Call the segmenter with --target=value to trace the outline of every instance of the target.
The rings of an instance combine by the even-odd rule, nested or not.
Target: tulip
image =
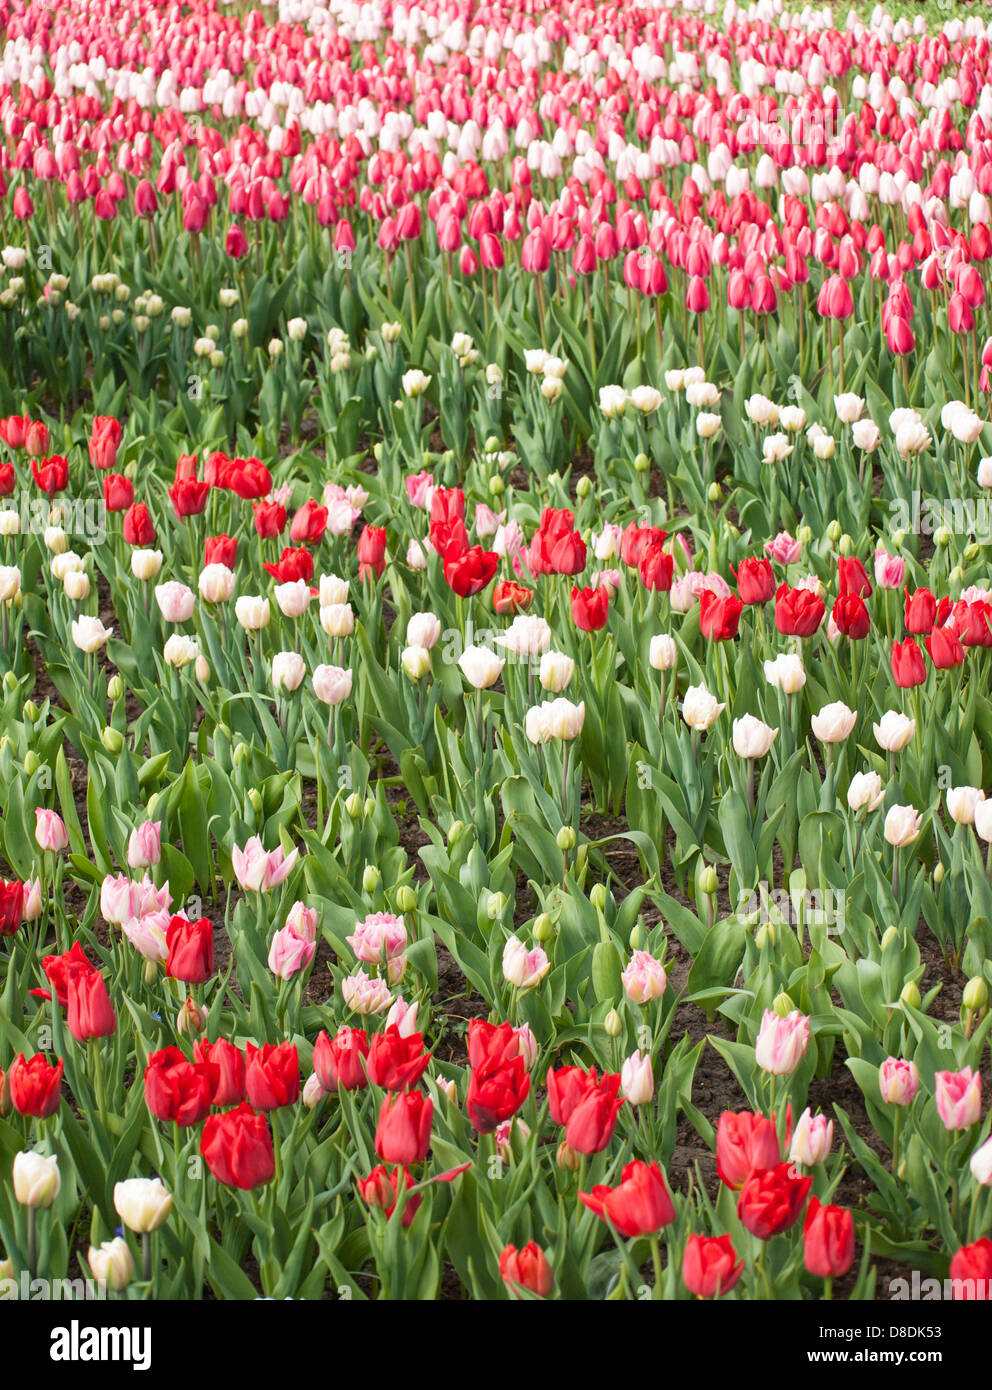
[[[375,1148],[378,1155],[387,1163],[413,1164],[423,1162],[430,1147],[433,1101],[417,1089],[411,1092],[387,1094],[381,1105],[375,1136]]]
[[[499,1260],[500,1278],[517,1297],[516,1289],[521,1288],[542,1298],[548,1297],[554,1286],[554,1275],[543,1250],[532,1240],[519,1250],[512,1244],[506,1246],[501,1253]]]
[[[880,722],[872,724],[875,738],[880,747],[890,752],[897,752],[905,748],[915,735],[916,727],[915,721],[896,711],[889,710],[884,713]]]
[[[922,827],[922,818],[913,807],[896,804],[890,807],[886,815],[883,828],[884,837],[889,844],[896,848],[910,844],[918,838]]]
[[[739,1280],[744,1268],[744,1260],[739,1260],[729,1235],[706,1237],[693,1233],[688,1237],[682,1261],[682,1279],[689,1292],[700,1298],[713,1298],[729,1292]]]
[[[67,1025],[74,1038],[80,1042],[110,1035],[116,1030],[117,1020],[102,974],[97,971],[79,972],[70,975],[67,990]]]
[[[909,1106],[912,1102],[919,1087],[919,1077],[916,1065],[912,1061],[890,1057],[880,1065],[878,1079],[882,1102],[900,1106]]]
[[[748,1231],[759,1239],[766,1240],[792,1227],[798,1219],[812,1184],[812,1178],[797,1175],[792,1164],[783,1162],[770,1169],[757,1171],[751,1174],[742,1187],[737,1206],[738,1217]]]
[[[34,1151],[20,1151],[14,1155],[12,1172],[14,1196],[20,1205],[35,1209],[51,1207],[60,1192],[61,1184],[57,1155],[46,1156]]]
[[[489,689],[496,681],[502,672],[504,661],[489,649],[475,645],[468,645],[458,660],[458,665],[466,680],[478,690]]]
[[[792,1075],[807,1051],[810,1033],[810,1019],[794,1009],[783,1018],[771,1009],[765,1009],[755,1046],[755,1060],[758,1067],[773,1075]]]
[[[632,1055],[625,1059],[621,1067],[621,1093],[626,1101],[632,1105],[649,1104],[654,1097],[654,1080],[652,1064],[650,1055],[635,1051]]]
[[[813,1116],[808,1106],[802,1113],[796,1124],[789,1155],[791,1161],[809,1168],[824,1162],[829,1154],[833,1138],[833,1122],[822,1115]]]
[[[853,1264],[855,1249],[855,1234],[853,1217],[850,1211],[834,1205],[822,1205],[815,1195],[811,1197],[804,1224],[804,1260],[807,1271],[821,1278],[830,1279],[845,1275]]]
[[[120,1292],[131,1282],[135,1273],[134,1261],[126,1241],[121,1237],[117,1237],[110,1241],[102,1242],[99,1247],[89,1246],[87,1254],[87,1262],[95,1279],[100,1283],[114,1292]]]
[[[194,922],[189,921],[182,914],[171,917],[167,931],[167,948],[166,975],[191,984],[203,983],[214,973],[213,925],[205,916]]]
[[[46,1120],[56,1112],[60,1104],[63,1073],[63,1062],[61,1057],[55,1065],[50,1065],[42,1054],[36,1054],[27,1061],[21,1052],[11,1064],[6,1078],[9,1089],[10,1102],[19,1114]]]
[[[812,731],[821,742],[828,743],[842,742],[850,736],[857,722],[857,713],[838,700],[823,707],[811,719]]]
[[[128,865],[133,869],[155,866],[161,861],[161,822],[153,822],[149,820],[134,828],[131,832],[128,843],[127,856]]]
[[[863,809],[873,813],[882,802],[885,794],[879,774],[873,772],[859,773],[853,776],[848,788],[847,801],[850,809],[856,813]]]
[[[645,1004],[663,995],[667,986],[667,975],[662,963],[645,950],[635,950],[632,955],[629,965],[621,974],[621,981],[628,999],[637,1004]]]
[[[763,757],[768,753],[778,733],[778,728],[773,729],[752,715],[747,715],[733,721],[732,738],[734,749],[740,757],[751,760]]]
[[[952,1299],[966,1301],[988,1301],[992,1295],[992,1241],[987,1237],[982,1237],[969,1245],[960,1247],[950,1261],[950,1272]]]
[[[60,816],[53,811],[35,808],[35,838],[40,848],[44,851],[57,853],[68,847],[68,836],[65,825]]]
[[[269,1182],[275,1174],[275,1161],[271,1131],[264,1115],[258,1114],[246,1102],[221,1115],[209,1115],[204,1123],[199,1149],[214,1177],[224,1185],[249,1190]]]
[[[978,1122],[981,1116],[981,1075],[970,1067],[964,1067],[961,1072],[940,1071],[935,1074],[935,1098],[938,1115],[947,1130],[967,1129]]]
[[[718,703],[716,699],[704,685],[687,687],[683,700],[682,716],[686,724],[695,731],[700,732],[708,730],[725,708],[725,704]]]
[[[656,1235],[675,1220],[675,1211],[664,1174],[657,1162],[636,1160],[624,1166],[621,1182],[614,1188],[599,1184],[589,1193],[580,1192],[579,1197],[583,1204],[627,1238]]]
[[[748,1112],[725,1111],[718,1118],[716,1148],[717,1170],[721,1181],[730,1188],[739,1189],[753,1172],[773,1168],[781,1162],[781,1150],[774,1120]]]

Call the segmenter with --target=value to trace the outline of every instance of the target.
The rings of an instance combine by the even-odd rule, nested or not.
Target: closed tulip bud
[[[28,776],[32,776],[38,769],[41,765],[41,760],[38,754],[33,750],[28,750],[24,760],[24,771]]]
[[[532,931],[532,934],[535,940],[542,942],[552,939],[554,933],[552,920],[549,914],[543,912],[535,919]]]
[[[301,1097],[304,1106],[309,1109],[313,1109],[327,1093],[315,1073],[309,1077],[302,1090]]]
[[[723,491],[719,483],[714,481],[709,486],[707,490],[707,499],[709,503],[714,504],[719,503],[723,495]]]
[[[498,474],[494,474],[489,478],[488,487],[490,494],[497,497],[502,495],[505,489],[505,485],[503,480]]]
[[[718,877],[715,869],[712,865],[707,865],[700,871],[698,880],[700,892],[710,897],[718,892]]]
[[[40,715],[40,711],[34,700],[29,700],[24,704],[23,711],[24,718],[31,723],[36,723]]]
[[[364,813],[366,818],[370,818],[374,815],[376,807],[375,799],[372,797],[367,797],[364,803]]]
[[[607,893],[606,886],[601,882],[594,885],[590,893],[590,904],[599,912],[604,913],[607,901]]]
[[[126,688],[123,679],[119,674],[115,674],[108,683],[107,691],[108,697],[111,701],[116,703],[123,698]]]
[[[502,892],[487,893],[485,900],[485,908],[487,917],[492,921],[498,920],[501,916],[506,906],[507,898]]]
[[[813,538],[812,528],[807,525],[803,525],[798,529],[796,537],[797,541],[801,546],[805,547],[809,545]]]
[[[233,754],[233,762],[236,767],[242,766],[250,760],[251,756],[251,750],[247,744],[243,741],[239,741],[235,746]]]
[[[898,930],[894,925],[890,925],[885,931],[881,940],[881,949],[885,951],[896,946],[899,941],[899,934]]]
[[[50,1208],[59,1194],[61,1183],[57,1157],[43,1155],[34,1151],[19,1151],[13,1159],[13,1184],[15,1198],[20,1205],[35,1208]]]
[[[557,1149],[556,1160],[557,1166],[566,1171],[577,1172],[582,1163],[582,1155],[569,1146],[566,1142],[562,1141]]]
[[[946,872],[945,867],[942,861],[938,861],[933,874],[935,884],[940,885],[943,881]]]
[[[618,1037],[623,1030],[623,1025],[621,1017],[615,1008],[611,1008],[604,1021],[604,1029],[609,1037],[614,1038]]]
[[[987,1007],[989,995],[988,985],[983,977],[973,977],[967,983],[963,992],[962,1002],[965,1010],[973,1013],[982,1011]]]
[[[410,914],[417,910],[419,903],[417,892],[409,885],[401,885],[396,894],[396,906],[399,913],[404,914]]]
[[[113,1292],[121,1292],[134,1278],[135,1268],[134,1261],[126,1241],[121,1236],[110,1241],[104,1242],[98,1247],[90,1246],[87,1253],[87,1261],[95,1279]]]
[[[962,584],[964,579],[964,572],[960,566],[957,565],[952,568],[948,577],[948,582],[950,586],[955,587]]]
[[[258,789],[253,787],[248,790],[247,795],[247,800],[252,810],[257,814],[261,814],[264,805],[261,793]]]
[[[363,872],[362,887],[364,893],[369,896],[374,895],[379,885],[381,878],[380,872],[376,866],[367,864]]]
[[[637,1051],[624,1060],[621,1069],[621,1093],[630,1105],[648,1104],[654,1097],[654,1077],[650,1055]]]
[[[414,681],[420,680],[431,670],[430,652],[422,646],[407,646],[401,654],[401,665],[408,678]]]
[[[852,553],[853,547],[853,540],[849,533],[843,533],[840,538],[838,548],[841,554],[846,556]]]
[[[563,852],[567,852],[574,849],[576,841],[576,835],[575,831],[572,827],[566,826],[559,831],[556,837],[557,848]]]
[[[101,734],[101,743],[106,750],[113,755],[118,755],[122,750],[124,746],[124,736],[120,731],[107,725],[103,730]]]
[[[939,547],[945,548],[949,545],[953,535],[947,526],[942,525],[935,530],[933,534],[933,540],[935,545]]]
[[[842,535],[842,529],[839,521],[833,520],[828,525],[826,529],[827,539],[835,545]]]
[[[900,1002],[914,1009],[920,1009],[922,1001],[920,991],[915,981],[908,981],[904,987],[900,995]]]
[[[447,836],[447,840],[449,847],[453,847],[466,829],[464,823],[460,820],[455,820],[450,827]]]
[[[755,935],[755,942],[759,950],[770,949],[774,947],[776,942],[776,933],[774,925],[771,922],[760,925]]]
[[[181,1036],[196,1037],[206,1031],[207,1019],[202,1009],[197,1006],[192,996],[188,996],[176,1017],[176,1029]]]
[[[583,475],[579,480],[576,486],[576,495],[580,500],[588,497],[591,491],[592,487],[591,481],[588,475]]]
[[[634,460],[634,467],[636,471],[641,473],[649,471],[650,467],[650,461],[647,455],[643,453],[639,453]]]
[[[787,992],[780,992],[774,999],[772,1003],[772,1009],[779,1017],[784,1018],[795,1009],[795,1005],[791,998]]]
[[[359,793],[353,792],[348,797],[345,802],[345,810],[350,819],[357,820],[362,813],[363,801]]]

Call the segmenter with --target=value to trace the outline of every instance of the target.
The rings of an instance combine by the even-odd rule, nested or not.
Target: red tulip
[[[493,588],[492,602],[495,612],[503,616],[512,616],[526,611],[530,606],[533,599],[533,591],[513,580],[499,580]]]
[[[146,547],[152,545],[156,538],[156,532],[147,506],[143,503],[133,503],[124,514],[122,533],[126,543],[135,547]]]
[[[280,504],[274,503],[258,502],[253,509],[255,531],[263,539],[272,539],[279,535],[286,525],[287,515],[286,509]]]
[[[386,529],[367,524],[362,531],[357,548],[357,557],[359,564],[359,577],[363,578],[370,573],[380,577],[385,567],[386,543]]]
[[[867,636],[870,629],[870,616],[863,599],[854,594],[843,594],[835,600],[832,616],[838,630],[852,640],[860,640]]]
[[[239,1104],[245,1097],[245,1058],[243,1052],[234,1044],[226,1039],[220,1038],[211,1043],[204,1039],[198,1040],[194,1045],[194,1062],[216,1068],[216,1075],[211,1094],[211,1102],[214,1106],[225,1107]]]
[[[369,1053],[369,1044],[366,1034],[361,1030],[342,1027],[332,1039],[323,1029],[315,1041],[313,1056],[314,1070],[323,1089],[330,1092],[336,1091],[339,1085],[346,1090],[363,1089],[368,1083],[364,1062]]]
[[[369,1081],[389,1091],[408,1091],[418,1084],[431,1059],[431,1053],[423,1051],[423,1037],[419,1032],[402,1037],[397,1025],[392,1024],[383,1032],[374,1035],[369,1046],[366,1061],[366,1070]]]
[[[298,545],[302,543],[316,544],[321,541],[326,531],[328,516],[328,507],[318,504],[313,498],[308,498],[294,516],[290,530],[290,539]]]
[[[237,554],[237,540],[226,534],[205,538],[204,547],[204,565],[220,564],[231,570],[235,569]]]
[[[45,956],[42,961],[42,968],[55,993],[58,1004],[65,1009],[68,1002],[68,982],[73,974],[80,971],[91,972],[98,970],[88,958],[79,942],[75,941],[69,951],[62,954]],[[37,991],[39,995],[50,999],[51,995],[44,991]]]
[[[64,456],[54,455],[40,461],[33,459],[31,467],[33,476],[41,491],[50,497],[67,487],[69,474],[67,461]]]
[[[925,639],[925,645],[936,669],[946,669],[958,667],[963,664],[965,656],[964,649],[956,634],[951,629],[944,627],[935,628]]]
[[[180,915],[173,915],[167,929],[168,958],[166,964],[166,975],[191,984],[204,983],[214,971],[213,925],[206,916],[193,922]]]
[[[519,1287],[545,1299],[554,1288],[554,1275],[542,1248],[532,1240],[520,1250],[510,1243],[503,1250],[499,1259],[499,1270],[501,1279],[512,1290]]]
[[[303,580],[309,581],[314,571],[314,562],[312,554],[304,547],[284,547],[278,562],[265,562],[262,567],[281,584]]]
[[[277,1045],[265,1044],[259,1049],[249,1042],[246,1046],[245,1089],[247,1100],[256,1110],[266,1111],[294,1104],[299,1099],[300,1085],[299,1061],[295,1043],[287,1042]]]
[[[524,1057],[517,1055],[509,1059],[494,1057],[485,1059],[472,1067],[467,1097],[466,1108],[471,1123],[482,1134],[492,1133],[498,1126],[517,1112],[530,1092],[530,1082]]]
[[[716,1153],[718,1175],[725,1185],[734,1189],[740,1189],[753,1172],[773,1168],[782,1160],[775,1122],[758,1113],[725,1111],[720,1115],[717,1128]]]
[[[184,478],[175,483],[167,492],[172,501],[176,517],[181,520],[188,516],[202,513],[205,509],[210,490],[210,483],[189,478]]]
[[[96,416],[92,422],[89,446],[89,457],[94,467],[103,470],[111,469],[115,465],[122,438],[122,427],[114,417]]]
[[[67,991],[67,1025],[74,1038],[82,1043],[92,1037],[96,1038],[110,1035],[115,1031],[117,1019],[102,974],[97,971],[76,971],[69,976]]]
[[[702,635],[714,641],[732,640],[737,635],[743,604],[741,599],[733,595],[722,598],[709,589],[703,589],[700,594],[699,605],[699,622]]]
[[[926,669],[922,653],[913,637],[907,637],[903,642],[894,641],[891,654],[891,668],[895,684],[901,688],[910,688],[924,683],[926,679]]]
[[[20,925],[22,920],[23,908],[24,884],[16,880],[7,881],[0,878],[0,936],[12,936]]]
[[[674,560],[672,555],[663,549],[662,542],[653,539],[643,550],[638,566],[638,571],[641,582],[649,590],[667,592],[671,589],[674,570]]]
[[[52,1066],[40,1052],[27,1060],[22,1052],[12,1062],[7,1074],[11,1101],[15,1110],[22,1115],[44,1119],[54,1114],[60,1103],[64,1063],[61,1058]]]
[[[791,589],[783,582],[775,594],[775,626],[782,635],[809,637],[820,627],[825,611],[824,601],[809,589]]]
[[[275,1172],[275,1160],[271,1133],[265,1115],[257,1114],[247,1102],[224,1114],[208,1116],[204,1123],[200,1150],[212,1174],[223,1184],[249,1190],[271,1180]]]
[[[770,561],[764,558],[747,557],[741,563],[736,573],[739,598],[745,606],[769,601],[775,593],[775,584],[774,575]]]
[[[740,1279],[744,1266],[743,1260],[739,1260],[729,1235],[707,1237],[692,1233],[687,1240],[682,1262],[682,1278],[687,1289],[697,1297],[706,1298],[718,1297],[730,1291]]]
[[[664,1174],[657,1162],[635,1160],[624,1167],[620,1184],[614,1188],[598,1184],[590,1193],[579,1193],[580,1201],[602,1219],[607,1220],[623,1235],[629,1238],[656,1234],[675,1219],[675,1212]]]
[[[470,597],[482,591],[491,581],[495,573],[499,558],[496,552],[488,551],[477,545],[470,547],[460,554],[445,556],[443,566],[445,579],[454,593],[462,597]]]
[[[856,557],[838,557],[838,592],[840,596],[853,595],[864,598],[872,595],[872,586],[862,562]]]
[[[853,1216],[850,1211],[835,1205],[822,1205],[814,1194],[810,1200],[804,1224],[804,1258],[806,1269],[812,1274],[822,1278],[839,1277],[847,1273],[853,1262],[855,1250],[855,1233]]]
[[[218,1070],[206,1062],[190,1062],[178,1047],[169,1046],[149,1055],[144,1074],[145,1096],[149,1111],[160,1120],[174,1122],[183,1128],[198,1123],[208,1114],[218,1077]]]
[[[110,473],[102,479],[102,488],[105,507],[110,512],[124,511],[132,505],[134,498],[133,486],[129,479],[123,475]]]
[[[756,1171],[745,1181],[738,1200],[737,1210],[739,1219],[750,1233],[764,1240],[790,1228],[797,1221],[812,1183],[812,1177],[799,1177],[792,1164],[783,1162],[770,1169]]]
[[[375,1137],[376,1151],[385,1162],[402,1164],[419,1163],[425,1159],[430,1146],[434,1102],[421,1091],[388,1094],[384,1099],[380,1110]]]
[[[992,1296],[992,1241],[987,1237],[982,1237],[971,1244],[960,1247],[951,1259],[949,1272],[952,1283],[951,1288],[952,1299],[959,1301],[989,1301]]]
[[[907,587],[904,591],[905,595],[905,625],[907,633],[916,634],[925,634],[932,630],[936,616],[936,599],[929,589],[918,589],[911,596]]]
[[[606,625],[609,611],[609,591],[602,585],[596,588],[586,588],[580,589],[574,586],[571,591],[571,611],[574,623],[579,630],[588,632],[600,630]]]

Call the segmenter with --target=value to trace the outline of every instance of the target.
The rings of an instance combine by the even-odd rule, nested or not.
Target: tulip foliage
[[[843,21],[798,5],[481,4],[232,6],[30,2],[3,5],[0,164],[0,1252],[2,1277],[92,1278],[123,1299],[872,1299],[895,1264],[950,1280],[959,1298],[992,1291],[992,1113],[985,1108],[992,972],[992,423],[992,340],[985,310],[992,250],[992,32],[979,11],[897,4]]]

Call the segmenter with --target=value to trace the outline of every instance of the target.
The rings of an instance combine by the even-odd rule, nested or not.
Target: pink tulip
[[[36,820],[35,837],[39,846],[43,851],[58,852],[68,847],[68,837],[65,825],[60,816],[56,812],[36,807]]]
[[[760,1069],[773,1075],[792,1075],[805,1055],[808,1045],[810,1033],[810,1019],[794,1010],[782,1017],[770,1009],[766,1009],[755,1045],[755,1062]]]
[[[316,949],[315,943],[299,935],[289,924],[274,933],[268,956],[268,967],[277,978],[286,981],[307,967],[313,959]]]
[[[878,1078],[882,1101],[888,1104],[907,1106],[912,1103],[919,1086],[919,1077],[917,1068],[914,1062],[908,1060],[889,1057],[881,1065]]]
[[[132,868],[152,867],[161,861],[161,822],[146,821],[131,831],[127,853],[127,864]]]
[[[966,1129],[977,1123],[981,1116],[981,1076],[969,1066],[959,1072],[942,1071],[935,1073],[935,1096],[938,1115],[947,1130]]]
[[[282,883],[288,876],[296,862],[299,852],[295,848],[286,856],[281,846],[270,852],[265,851],[259,836],[253,836],[246,843],[243,849],[235,845],[232,850],[232,866],[240,886],[246,891],[266,892]]]

